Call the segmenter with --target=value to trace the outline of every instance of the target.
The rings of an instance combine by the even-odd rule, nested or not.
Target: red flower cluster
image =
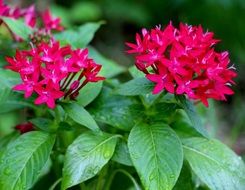
[[[163,31],[159,26],[149,31],[145,29],[142,30],[142,37],[138,34],[136,34],[136,44],[130,43],[126,43],[131,49],[126,52],[136,54],[136,62],[135,64],[138,69],[146,74],[147,79],[157,84],[156,85],[153,91],[153,95],[160,92],[164,89],[171,93],[181,94],[185,94],[190,98],[200,100],[208,107],[208,98],[212,98],[218,100],[226,100],[225,95],[230,95],[234,93],[228,86],[234,83],[232,79],[237,75],[233,70],[234,66],[228,67],[229,61],[228,51],[219,53],[214,50],[214,46],[220,40],[213,39],[213,32],[203,32],[202,26],[190,26],[181,23],[178,30],[170,23]]]
[[[8,6],[3,3],[3,0],[0,0],[0,16],[3,16],[13,18],[15,19],[24,18],[26,24],[31,27],[33,28],[36,27],[36,21],[38,13],[37,13],[34,5],[32,5],[27,8],[22,9],[19,7],[17,7],[13,8]],[[51,30],[55,30],[59,31],[63,30],[63,28],[60,23],[61,22],[60,18],[54,18],[51,14],[50,10],[48,9],[42,13],[41,14],[41,19],[45,29],[48,34]]]
[[[78,94],[80,89],[85,86],[89,82],[96,82],[100,80],[104,80],[104,77],[97,76],[102,66],[97,64],[92,59],[88,58],[88,49],[80,49],[72,50],[70,46],[60,47],[59,43],[51,40],[51,44],[43,42],[30,50],[24,51],[16,51],[16,54],[14,58],[6,57],[6,61],[10,64],[6,68],[19,73],[23,82],[12,89],[25,92],[25,98],[30,97],[34,91],[38,96],[34,104],[39,104],[46,103],[50,109],[55,107],[55,101],[61,97],[75,99]]]
[[[32,131],[36,130],[35,129],[32,123],[30,122],[26,122],[28,123],[23,123],[15,126],[15,129],[19,131],[21,134],[26,133]]]

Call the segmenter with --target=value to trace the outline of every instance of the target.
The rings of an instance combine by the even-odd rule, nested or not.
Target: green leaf
[[[7,17],[0,17],[0,19],[2,19],[7,25],[13,33],[25,40],[28,40],[29,36],[33,31],[32,32],[32,28],[31,28],[24,23],[24,21],[18,19],[18,20]]]
[[[133,163],[146,190],[156,190],[161,189],[168,190],[172,189],[178,178],[182,166],[183,158],[183,153],[181,143],[174,131],[171,128],[164,124],[155,124],[150,126],[144,123],[140,123],[142,124],[137,125],[131,130],[128,141],[128,145],[131,158]]]
[[[87,132],[79,136],[68,148],[65,158],[63,173],[62,184],[62,189],[64,190],[68,188],[78,184],[91,178],[95,176],[110,159],[113,155],[117,140],[118,135],[112,135],[103,133],[99,135],[91,132]]]
[[[33,106],[31,105],[25,101],[23,101],[23,96],[21,93],[15,92],[12,89],[13,86],[19,83],[20,83],[20,78],[18,74],[12,71],[0,68],[0,79],[1,83],[0,88],[0,113],[5,113],[13,110],[22,108],[26,106],[31,107]]]
[[[2,84],[0,87],[0,105],[8,100],[8,99],[11,95],[12,91],[10,88],[6,87],[5,88]]]
[[[144,110],[144,108],[140,102],[132,97],[119,96],[114,94],[113,94],[111,89],[107,87],[104,87],[101,94],[100,95],[93,103],[89,105],[88,109],[90,113],[94,116],[95,120],[102,123],[108,124],[112,126],[123,130],[128,131],[140,120],[142,119],[142,115]]]
[[[32,118],[34,119],[30,119],[29,121],[34,124],[37,128],[41,129],[41,130],[49,132],[50,131],[50,127],[53,123],[53,121],[49,119],[45,118]]]
[[[129,69],[129,71],[130,75],[134,78],[141,78],[145,77],[145,75],[142,71],[138,70],[136,66],[131,66]]]
[[[132,186],[126,189],[129,190],[141,190],[140,186],[139,185],[132,175],[127,171],[123,169],[116,169],[111,175],[108,181],[107,182],[105,189],[112,189],[114,188],[115,190],[115,187],[112,186],[112,183],[116,177],[118,173],[121,174],[122,174],[126,177],[132,182],[133,186]],[[123,178],[118,178],[122,181],[123,180],[123,184],[125,185],[125,180],[122,179]],[[120,189],[123,189],[121,185]],[[119,177],[121,177],[120,175]]]
[[[71,103],[67,104],[64,104],[63,107],[65,111],[71,119],[72,119],[76,122],[94,131],[100,131],[100,129],[99,127],[93,118],[88,111],[87,111],[81,106],[75,103]]]
[[[175,112],[173,123],[172,121],[171,126],[180,138],[198,137],[202,137],[202,135],[193,128],[190,120],[188,116],[184,110],[182,109],[178,110],[177,110],[176,114]]]
[[[71,9],[69,10],[72,22],[79,23],[93,20],[97,20],[101,18],[102,16],[102,10],[99,4],[95,2],[87,1],[77,1],[77,2],[73,4]]]
[[[0,114],[5,113],[16,110],[21,109],[27,107],[29,107],[33,109],[37,109],[37,107],[32,104],[20,99],[21,100],[15,99],[14,101],[14,97],[19,97],[21,96],[17,96],[11,95],[11,99],[4,102],[0,104]]]
[[[123,84],[119,86],[119,87],[115,92],[118,94],[126,96],[132,96],[143,95],[151,93],[153,89],[154,85],[155,84],[145,78],[137,78],[130,80],[130,81]]]
[[[95,83],[89,83],[83,88],[79,91],[79,95],[76,99],[78,104],[84,107],[91,103],[99,94],[102,89],[103,83],[104,82],[97,82]]]
[[[54,35],[55,39],[61,42],[62,45],[65,45],[70,44],[72,47],[77,48],[85,48],[90,42],[93,38],[95,33],[100,27],[100,26],[105,23],[101,21],[100,22],[92,23],[87,23],[81,26],[76,30],[66,30],[63,32],[58,33]]]
[[[236,154],[223,144],[216,140],[211,140],[203,138],[197,137],[189,138],[183,140],[183,145],[185,158],[187,159],[192,169],[197,175],[210,189],[221,190],[240,190],[244,189],[245,185],[245,167],[244,163],[241,158],[236,155]]]
[[[110,78],[115,76],[125,71],[125,68],[124,68],[116,63],[116,62],[110,59],[106,58],[102,55],[94,48],[90,46],[88,49],[89,49],[89,56],[95,60],[95,62],[102,65],[102,68],[100,72],[100,75],[106,77],[106,78]]]
[[[3,153],[1,157],[0,168],[0,185],[1,189],[15,190],[18,189],[30,189],[36,181],[42,169],[45,165],[48,159],[55,141],[55,137],[48,134],[42,132],[34,131],[35,132],[30,132],[20,136],[20,137],[10,144],[9,144],[7,148]]]
[[[19,135],[18,133],[14,132],[10,134],[3,137],[1,137],[0,142],[0,150],[5,147],[8,146],[6,145],[10,143],[8,142],[12,142],[11,141],[16,139]]]
[[[192,181],[192,176],[190,168],[188,164],[187,162],[186,164],[186,160],[183,164],[183,167],[182,167],[180,175],[173,189],[174,190],[194,190],[193,184]]]
[[[177,104],[173,103],[160,102],[156,104],[147,109],[146,111],[147,117],[148,115],[148,120],[150,120],[152,122],[161,122],[170,123],[173,119],[173,117],[175,117],[176,110],[180,107]]]
[[[184,109],[188,116],[192,124],[192,127],[194,127],[196,131],[203,135],[204,137],[208,137],[207,131],[205,129],[200,119],[192,102],[187,99],[183,96],[176,96],[177,100],[179,100],[180,104],[180,106]]]
[[[146,94],[142,94],[141,97],[143,103],[146,107],[150,107],[157,99],[159,99],[160,96],[161,98],[163,94],[161,94],[166,92],[164,92],[157,94],[152,94],[151,90],[150,92]],[[139,70],[138,70],[136,66],[131,66],[129,69],[129,71],[130,75],[134,78],[145,78],[145,74]]]
[[[117,144],[114,155],[113,154],[112,160],[117,162],[121,164],[123,164],[129,166],[133,166],[129,153],[128,147],[125,141],[124,140],[120,140]]]
[[[101,22],[94,23],[90,22],[92,23],[87,23],[83,25],[78,28],[78,33],[80,37],[80,42],[78,42],[82,45],[80,47],[82,48],[87,46],[94,37],[95,32],[99,29],[102,24],[106,24],[105,23],[104,21],[99,21]]]
[[[1,155],[10,143],[16,139],[19,135],[19,133],[15,132],[14,132],[10,133],[10,134],[0,138],[0,157],[1,159]]]
[[[12,71],[0,68],[0,75],[1,87],[7,87],[11,89],[12,89],[12,87],[20,82],[20,76],[16,73]]]

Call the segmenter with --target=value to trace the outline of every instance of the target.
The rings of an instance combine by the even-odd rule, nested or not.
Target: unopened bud
[[[73,82],[70,87],[71,90],[73,90],[77,89],[80,83],[78,80],[77,80],[73,81]]]

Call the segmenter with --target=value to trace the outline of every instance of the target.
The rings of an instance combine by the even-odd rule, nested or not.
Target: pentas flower
[[[136,43],[126,43],[131,49],[126,52],[131,54],[135,54],[135,64],[138,69],[146,74],[146,78],[156,84],[153,90],[153,94],[157,94],[165,90],[173,94],[186,94],[191,99],[202,101],[204,105],[208,106],[208,99],[211,98],[218,100],[226,100],[225,96],[233,94],[233,92],[230,88],[230,84],[234,84],[233,78],[237,75],[233,66],[229,67],[230,59],[227,51],[223,52],[216,52],[213,47],[220,41],[213,38],[213,32],[203,32],[202,26],[190,26],[186,24],[180,23],[179,28],[175,28],[171,22],[164,30],[159,26],[150,30],[142,29],[142,35],[136,33]]]
[[[41,15],[44,26],[47,31],[49,31],[53,30],[62,31],[64,29],[62,25],[61,27],[61,19],[59,18],[54,18],[51,13],[49,9],[48,9],[44,11]]]
[[[52,16],[51,11],[47,8],[44,12],[38,13],[36,10],[34,5],[32,5],[26,8],[15,7],[13,8],[9,6],[4,4],[3,0],[0,0],[0,16],[9,17],[15,19],[24,19],[26,25],[30,27],[35,29],[35,30],[34,34],[30,36],[33,41],[35,42],[35,41],[39,42],[43,40],[42,38],[44,38],[48,36],[52,36],[52,31],[61,31],[65,28],[61,25],[61,19],[57,17],[57,18]],[[14,36],[15,40],[20,41],[21,39],[20,37],[16,36]],[[42,25],[37,25],[37,19],[40,19]]]
[[[63,97],[75,100],[74,99],[79,95],[79,90],[83,88],[87,83],[100,81],[106,79],[97,75],[101,69],[101,66],[88,57],[88,49],[79,49],[73,50],[69,45],[61,47],[59,43],[53,40],[49,43],[43,42],[29,50],[22,51],[18,50],[16,52],[15,57],[6,57],[6,61],[10,64],[5,67],[20,74],[22,82],[13,87],[14,90],[20,91],[24,91],[25,98],[31,97],[33,93],[37,95],[37,99],[33,102],[38,105],[46,103],[49,108],[54,108],[57,100]]]
[[[34,5],[32,5],[26,8],[22,9],[19,7],[13,7],[15,8],[9,7],[10,6],[4,4],[3,0],[0,0],[0,16],[3,16],[13,18],[15,19],[24,18],[26,24],[31,27],[33,28],[35,26],[36,22],[36,11]]]

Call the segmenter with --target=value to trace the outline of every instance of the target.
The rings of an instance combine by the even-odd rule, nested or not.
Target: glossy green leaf
[[[130,157],[128,147],[126,142],[124,141],[126,140],[120,140],[117,144],[114,155],[113,154],[112,160],[124,165],[131,166],[133,165]]]
[[[164,92],[157,94],[152,94],[152,91],[150,91],[146,94],[141,94],[141,98],[143,103],[146,107],[150,107],[158,98],[159,100],[159,97],[162,97],[162,93]],[[129,69],[129,71],[130,75],[134,78],[145,78],[145,74],[139,70],[138,70],[136,66],[131,66]]]
[[[27,40],[29,36],[32,32],[32,28],[31,28],[24,23],[24,21],[18,19],[18,20],[7,17],[0,17],[0,19],[2,19],[8,26],[13,33],[25,40]]]
[[[66,30],[62,32],[58,33],[54,35],[55,39],[61,42],[62,45],[65,45],[70,44],[72,47],[77,48],[85,48],[90,42],[93,38],[95,33],[100,27],[104,22],[98,22],[94,23],[90,22],[92,23],[87,23],[81,26],[76,30]]]
[[[10,144],[8,146],[1,156],[0,161],[0,185],[1,189],[15,190],[18,189],[30,189],[36,181],[42,169],[45,165],[48,159],[52,149],[55,140],[54,136],[52,136],[46,133],[34,131],[35,132],[30,132],[20,136],[20,137]]]
[[[116,91],[116,93],[121,95],[130,96],[143,95],[151,93],[153,89],[154,85],[155,84],[145,78],[136,78],[131,80],[130,81],[123,84],[119,86],[119,87]]]
[[[194,127],[196,131],[203,135],[204,137],[208,137],[208,134],[204,127],[204,126],[201,121],[192,102],[184,97],[185,96],[176,96],[177,100],[179,100],[180,104],[180,106],[184,109],[188,116],[192,124],[192,127]]]
[[[93,118],[88,111],[87,111],[81,106],[75,103],[71,103],[67,104],[64,104],[63,107],[65,111],[71,119],[72,119],[76,122],[94,131],[100,131],[100,129],[99,127]]]
[[[146,190],[152,190],[161,189],[168,190],[172,189],[178,178],[182,166],[183,158],[183,153],[181,143],[174,131],[171,128],[164,124],[157,124],[149,125],[142,123],[137,125],[131,130],[128,141],[128,145],[131,158],[133,163]]]
[[[91,178],[95,176],[110,159],[113,155],[117,140],[118,135],[112,135],[103,133],[99,135],[91,132],[87,132],[79,136],[68,148],[65,158],[63,173],[62,184],[62,190],[64,190],[68,188],[78,184]]]
[[[15,132],[10,133],[10,134],[0,138],[0,159],[1,157],[1,156],[5,150],[6,148],[7,150],[7,146],[17,138],[18,138],[19,134],[19,133],[15,131]]]
[[[190,121],[188,116],[184,110],[182,109],[178,110],[177,110],[174,116],[174,119],[172,123],[171,122],[171,126],[180,138],[198,137],[202,137],[202,135],[195,130],[196,129],[192,127],[192,125],[191,121]]]
[[[28,120],[32,123],[38,128],[44,131],[50,131],[50,127],[53,123],[54,121],[51,120],[46,118],[35,118]]]
[[[216,140],[209,140],[204,138],[196,137],[191,138],[183,139],[183,145],[185,158],[187,159],[192,169],[196,174],[210,189],[215,190],[240,190],[244,189],[245,185],[245,167],[244,163],[241,158],[236,155],[236,154],[223,144]]]
[[[194,190],[192,179],[192,175],[191,170],[187,162],[185,161],[183,164],[180,175],[173,189],[174,190]]]
[[[132,97],[119,96],[114,94],[113,94],[111,89],[107,87],[104,87],[101,94],[100,95],[93,103],[89,105],[88,109],[90,113],[94,116],[95,120],[102,123],[108,124],[112,126],[123,130],[128,131],[140,120],[142,119],[142,115],[144,110],[144,108],[140,102]]]
[[[10,134],[0,138],[0,151],[7,146],[10,142],[15,140],[19,135],[17,132],[14,132],[10,133]]]
[[[100,72],[100,75],[106,77],[106,78],[110,78],[115,76],[121,73],[126,70],[121,66],[119,65],[114,61],[110,59],[106,58],[102,55],[94,48],[90,46],[89,49],[89,56],[95,60],[95,62],[102,65],[102,68]]]
[[[142,71],[138,70],[136,66],[134,66],[136,65],[132,66],[129,68],[129,72],[132,77],[135,78],[141,78],[145,77],[145,75]]]
[[[174,120],[175,113],[176,111],[179,107],[177,104],[173,103],[160,102],[151,106],[151,108],[148,108],[146,111],[146,113],[148,117],[151,122],[163,122],[168,123],[173,120]]]
[[[89,83],[83,88],[79,91],[79,95],[76,99],[77,103],[82,106],[84,107],[86,106],[94,100],[99,94],[102,89],[103,83],[104,82],[97,82],[95,83]]]

